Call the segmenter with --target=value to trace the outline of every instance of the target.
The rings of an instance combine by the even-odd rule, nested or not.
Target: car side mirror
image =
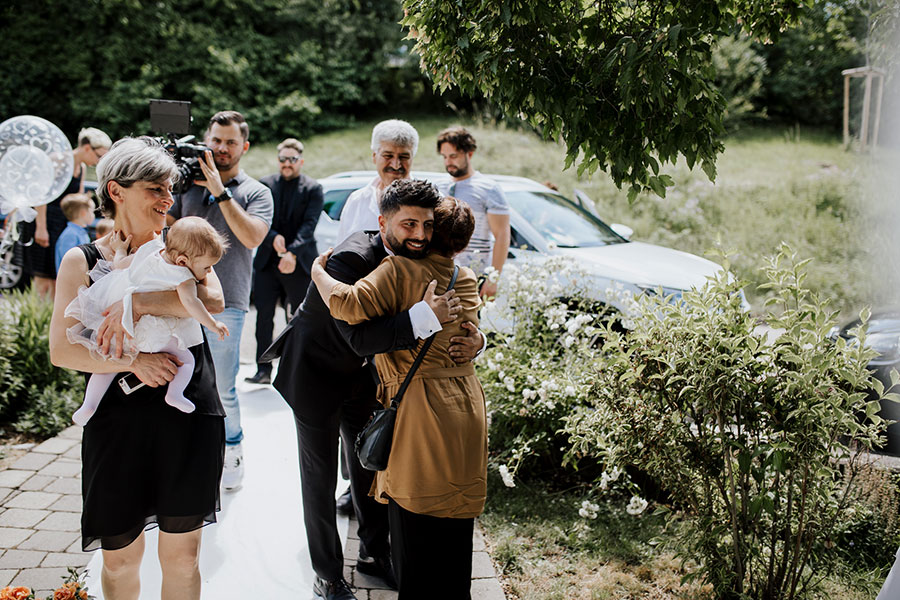
[[[630,237],[633,235],[634,231],[632,228],[626,225],[618,223],[614,223],[609,226],[614,232],[626,240],[630,240]]]

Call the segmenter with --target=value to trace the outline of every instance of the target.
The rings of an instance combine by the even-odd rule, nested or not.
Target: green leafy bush
[[[72,424],[71,416],[80,405],[83,395],[83,389],[68,387],[68,383],[55,381],[43,388],[32,385],[28,390],[28,401],[23,410],[19,413],[17,421],[12,425],[16,431],[42,438],[50,438]]]
[[[75,372],[55,367],[50,361],[49,348],[49,329],[53,306],[51,302],[30,289],[23,292],[17,291],[7,294],[0,302],[0,361],[0,377],[10,384],[0,388],[0,423],[10,423],[16,431],[50,437],[71,423],[71,415],[77,407],[83,392],[83,378]]]
[[[880,383],[872,379],[865,366],[875,354],[861,343],[833,342],[827,335],[837,315],[805,287],[805,265],[785,246],[764,267],[771,297],[766,319],[778,334],[772,340],[740,306],[740,282],[723,273],[703,291],[686,293],[682,303],[670,304],[655,296],[644,296],[627,338],[610,329],[591,393],[591,409],[573,415],[567,423],[577,450],[609,457],[614,464],[631,465],[654,477],[686,515],[682,555],[703,561],[697,575],[713,586],[716,598],[788,599],[801,597],[815,589],[835,563],[835,524],[846,522],[852,507],[850,488],[841,472],[858,470],[862,450],[871,448],[884,424],[877,415],[880,401],[889,401]],[[867,401],[867,390],[874,388],[879,399]]]

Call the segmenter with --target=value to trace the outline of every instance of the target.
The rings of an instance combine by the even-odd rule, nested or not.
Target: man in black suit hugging
[[[303,143],[293,138],[287,138],[277,146],[280,173],[261,178],[260,182],[271,190],[274,198],[274,214],[271,229],[259,247],[253,263],[254,273],[254,302],[256,310],[257,373],[244,379],[250,383],[271,384],[272,363],[259,358],[272,343],[274,315],[277,303],[281,301],[288,318],[302,301],[310,282],[310,267],[318,254],[314,234],[323,205],[323,192],[320,184],[300,172],[303,164]]]
[[[310,287],[302,304],[272,350],[280,348],[282,357],[274,385],[293,409],[298,436],[304,519],[315,577],[314,595],[325,600],[352,600],[356,598],[343,578],[343,553],[336,525],[335,504],[338,458],[337,435],[341,436],[350,469],[351,489],[361,543],[357,571],[381,577],[392,587],[396,587],[391,565],[386,507],[368,496],[375,472],[364,470],[353,452],[355,438],[377,406],[375,365],[362,357],[416,346],[418,339],[424,339],[441,328],[441,323],[453,320],[460,307],[452,289],[442,296],[433,296],[434,283],[428,287],[423,301],[402,313],[352,326],[333,318],[314,285]],[[433,193],[402,196],[400,212],[385,220],[380,231],[356,232],[337,246],[325,267],[335,279],[351,284],[370,273],[389,252],[402,255],[418,255],[430,240],[434,206],[441,197],[435,189]],[[484,337],[477,330],[455,340],[450,352],[456,362],[465,363],[473,359],[484,344]]]

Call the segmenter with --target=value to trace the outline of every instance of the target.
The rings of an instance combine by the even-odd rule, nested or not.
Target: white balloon
[[[0,157],[0,195],[10,204],[18,208],[34,206],[33,199],[43,199],[47,197],[51,190],[54,180],[54,166],[49,156],[34,146],[14,146]]]
[[[24,115],[8,119],[0,124],[0,205],[25,208],[39,206],[51,202],[65,190],[71,181],[73,170],[72,150],[66,137],[60,129],[47,120],[31,115]]]

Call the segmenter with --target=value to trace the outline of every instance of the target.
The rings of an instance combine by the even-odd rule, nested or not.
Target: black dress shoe
[[[347,490],[336,500],[336,510],[337,514],[342,516],[351,517],[354,515],[354,510],[350,486],[348,486]]]
[[[258,371],[254,376],[245,378],[246,382],[257,384],[271,384],[271,377],[270,373],[262,371]]]
[[[359,600],[354,594],[350,585],[343,578],[333,581],[328,581],[316,576],[314,583],[313,590],[315,597],[324,600]]]
[[[363,549],[360,549],[359,558],[357,562],[357,571],[366,575],[376,577],[382,579],[387,586],[394,590],[398,590],[398,585],[396,579],[390,556],[376,557],[368,556]]]

